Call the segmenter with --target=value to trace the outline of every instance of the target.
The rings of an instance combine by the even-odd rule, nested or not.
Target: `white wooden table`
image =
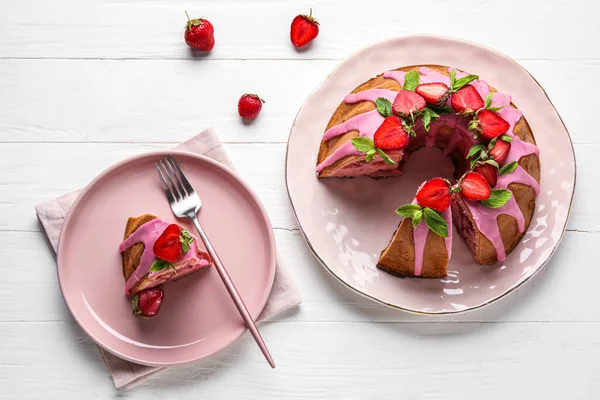
[[[0,398],[63,399],[71,398],[268,399],[324,398],[329,399],[600,399],[600,304],[598,248],[600,233],[598,94],[600,90],[600,25],[596,22],[600,9],[595,1],[458,0],[384,1],[373,3],[345,0],[286,2],[278,0],[147,1],[85,0],[0,0],[0,257],[3,273],[0,288]],[[445,319],[416,317],[379,306],[347,291],[324,271],[309,252],[293,218],[284,183],[285,146],[291,124],[303,100],[337,63],[356,49],[389,37],[413,33],[436,33],[475,41],[498,49],[523,64],[540,81],[561,114],[573,138],[579,168],[575,202],[565,239],[545,270],[507,299],[477,312]],[[129,155],[170,147],[209,126],[214,126],[239,170],[263,201],[274,225],[278,247],[305,298],[300,308],[263,325],[261,330],[279,367],[271,372],[249,334],[216,358],[185,368],[171,370],[124,394],[115,390],[95,346],[72,319],[59,293],[54,262],[36,222],[33,205],[81,187],[107,166]],[[193,58],[183,41],[184,11],[211,19],[216,29],[216,47],[207,58]],[[321,34],[308,51],[296,52],[289,41],[290,19],[312,7],[321,24]],[[237,115],[236,101],[243,92],[259,93],[267,102],[254,124],[242,125]]]

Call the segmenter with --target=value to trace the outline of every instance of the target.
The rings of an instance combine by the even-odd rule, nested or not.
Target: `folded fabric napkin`
[[[291,277],[286,270],[279,256],[277,256],[277,265],[271,294],[264,308],[257,321],[261,322],[301,303],[301,296]],[[36,206],[36,212],[52,250],[56,254],[59,236],[65,217],[80,191],[76,191]],[[143,366],[123,360],[100,348],[99,349],[117,389],[143,381],[149,376],[158,372],[164,368]],[[213,129],[209,128],[191,139],[174,148],[175,149],[203,155],[221,163],[229,168],[234,169],[232,164]]]

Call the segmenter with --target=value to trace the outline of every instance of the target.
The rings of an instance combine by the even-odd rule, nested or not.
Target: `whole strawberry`
[[[312,8],[309,15],[297,15],[292,21],[290,34],[291,42],[298,48],[306,45],[317,37],[319,32],[319,24],[317,20],[312,17]]]
[[[238,102],[238,111],[240,116],[245,119],[251,120],[257,117],[262,108],[262,104],[265,102],[258,95],[254,94],[245,94],[241,96]]]
[[[193,49],[205,51],[211,51],[215,45],[214,32],[214,26],[206,19],[190,19],[188,13],[186,12],[188,22],[186,23],[184,36],[186,44]]]
[[[133,314],[139,316],[146,318],[153,318],[158,312],[163,301],[164,294],[161,288],[157,287],[158,288],[145,289],[141,291],[132,298]]]

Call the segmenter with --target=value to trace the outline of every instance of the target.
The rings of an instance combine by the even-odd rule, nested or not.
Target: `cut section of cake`
[[[444,278],[447,274],[446,269],[451,256],[452,236],[452,220],[450,184],[447,180],[440,178],[434,178],[421,185],[413,202],[399,208],[395,211],[404,218],[398,227],[389,244],[382,252],[378,262],[378,267],[392,274],[400,276],[428,278]]]

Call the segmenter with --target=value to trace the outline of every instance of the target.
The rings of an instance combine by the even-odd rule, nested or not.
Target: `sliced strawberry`
[[[483,176],[476,172],[468,172],[462,180],[461,185],[462,190],[461,192],[466,199],[473,200],[485,200],[489,198],[491,194],[491,188],[488,182]]]
[[[133,311],[134,315],[142,316],[148,318],[154,317],[158,312],[162,303],[164,295],[162,289],[158,288],[153,288],[140,291],[133,299]]]
[[[474,86],[470,85],[466,85],[460,89],[451,96],[451,103],[452,107],[457,113],[461,113],[465,114],[474,112],[484,107],[484,101],[477,91]]]
[[[486,110],[484,109],[479,112],[477,116],[479,123],[479,130],[484,138],[490,140],[499,136],[507,132],[510,127],[510,124],[494,111]]]
[[[434,105],[440,105],[446,97],[449,90],[449,87],[443,83],[439,82],[429,83],[420,84],[416,87],[415,92],[419,95],[424,98],[427,104]]]
[[[178,262],[184,255],[180,239],[181,229],[178,224],[170,224],[153,245],[153,251],[156,257],[169,262]]]
[[[498,164],[502,164],[505,160],[511,148],[511,143],[500,139],[498,139],[493,147],[490,151],[491,156]]]
[[[483,163],[474,168],[474,172],[478,173],[484,177],[491,187],[495,186],[497,182],[498,173],[498,169],[492,165],[487,163]]]
[[[450,193],[449,183],[445,180],[441,178],[433,178],[425,183],[416,194],[416,198],[419,205],[423,207],[428,207],[441,212],[446,210],[450,205],[451,198]]]
[[[405,131],[399,118],[395,116],[387,116],[374,135],[374,143],[376,147],[385,150],[404,149],[408,143],[408,133]]]
[[[424,109],[426,105],[425,99],[419,95],[414,92],[407,90],[401,90],[397,95],[393,103],[393,112],[401,116],[406,116]]]

